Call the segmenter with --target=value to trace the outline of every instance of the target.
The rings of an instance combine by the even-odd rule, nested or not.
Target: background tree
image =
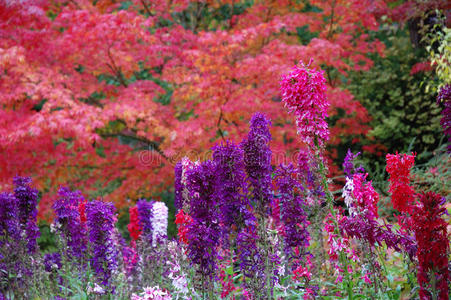
[[[344,148],[361,142],[370,128],[367,124],[371,119],[367,111],[346,87],[346,78],[351,71],[365,72],[373,66],[372,54],[383,56],[384,46],[375,33],[379,30],[381,17],[392,13],[384,1],[344,1],[339,0],[291,1],[151,1],[145,0],[123,1],[12,1],[0,0],[0,87],[0,144],[1,190],[10,186],[9,178],[17,174],[30,174],[39,189],[46,195],[41,199],[39,216],[46,219],[58,185],[63,184],[80,187],[90,197],[104,196],[115,202],[118,208],[128,207],[128,200],[158,195],[172,184],[173,165],[183,155],[203,159],[212,145],[233,136],[238,141],[244,136],[250,116],[256,111],[264,111],[272,120],[274,163],[294,155],[302,145],[296,142],[294,127],[280,102],[278,83],[280,76],[300,60],[326,70],[329,98],[332,104],[329,112],[331,129],[330,159],[342,159]],[[338,168],[331,165],[331,174],[337,174]],[[376,154],[377,147],[370,148]]]

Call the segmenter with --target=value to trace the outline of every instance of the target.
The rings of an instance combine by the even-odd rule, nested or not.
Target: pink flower
[[[131,300],[171,300],[172,298],[170,294],[166,291],[161,289],[157,286],[153,287],[145,287],[143,292],[139,294],[134,294],[131,296]]]
[[[373,284],[372,283],[369,277],[368,278],[368,274],[366,274],[361,278],[364,279],[365,283],[369,284]]]
[[[293,272],[293,280],[299,280],[303,278],[307,279],[308,281],[312,279],[311,278],[312,274],[311,273],[307,267],[298,266]]]
[[[304,298],[304,300],[308,300],[315,299],[315,294],[314,290],[310,289],[311,288],[306,288],[304,292],[303,300]]]
[[[372,182],[370,181],[367,182],[366,179],[368,174],[358,173],[353,174],[353,194],[355,201],[354,205],[358,208],[359,212],[366,216],[366,217],[370,219],[374,219],[378,217],[378,210],[377,205],[379,198],[379,196],[372,186]]]
[[[431,168],[427,171],[433,175],[438,175],[438,168],[436,167],[432,168]]]
[[[282,95],[282,100],[288,108],[289,112],[295,114],[298,130],[298,134],[303,138],[304,142],[312,148],[316,148],[315,142],[322,147],[329,137],[328,123],[324,120],[327,116],[327,110],[330,104],[326,99],[326,81],[322,70],[317,71],[314,69],[310,69],[301,62],[299,66],[293,67],[288,75],[283,76],[280,83]]]

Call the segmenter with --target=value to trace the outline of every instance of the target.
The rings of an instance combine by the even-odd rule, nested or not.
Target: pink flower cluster
[[[307,256],[306,262],[306,266],[299,265],[298,267],[293,270],[293,280],[298,281],[302,279],[305,279],[306,281],[310,281],[312,276],[312,274],[310,270],[312,269],[313,265],[310,259],[311,258]]]
[[[327,116],[327,111],[330,104],[326,99],[326,81],[322,70],[310,69],[300,61],[300,66],[296,66],[292,68],[290,73],[283,76],[280,83],[282,95],[282,100],[288,108],[289,112],[295,114],[298,131],[305,143],[312,148],[316,147],[315,142],[322,147],[329,137],[328,125],[325,119]]]
[[[379,199],[379,195],[374,189],[371,181],[366,181],[368,174],[358,173],[353,174],[353,198],[356,200],[353,204],[359,211],[362,215],[365,215],[369,219],[375,220],[378,216],[378,211],[377,204]]]
[[[343,236],[338,235],[335,231],[334,217],[339,228],[345,218],[340,214],[338,213],[335,217],[330,212],[324,221],[324,228],[327,233],[328,238],[327,240],[329,247],[328,254],[332,262],[338,261],[338,258],[340,251],[348,252],[351,258],[359,260],[354,255],[351,250],[350,243],[349,239]]]
[[[336,271],[336,282],[341,282],[343,279],[343,274],[345,271],[345,267],[340,262],[339,258],[340,252],[343,252],[347,260],[351,260],[355,262],[361,261],[356,254],[351,246],[349,239],[343,235],[340,235],[335,232],[336,223],[340,229],[342,223],[347,219],[338,212],[334,217],[330,212],[324,221],[324,228],[327,233],[327,242],[329,246],[328,254],[330,258],[330,262],[333,264]],[[349,265],[347,271],[352,274],[352,269],[349,269]]]
[[[163,290],[162,290],[157,286],[153,287],[146,287],[143,292],[137,295],[138,294],[133,294],[131,298],[131,300],[170,300],[172,299],[171,295],[167,292]]]

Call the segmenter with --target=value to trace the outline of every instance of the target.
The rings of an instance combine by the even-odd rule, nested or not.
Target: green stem
[[[267,295],[268,300],[272,292],[271,291],[270,272],[271,269],[269,255],[270,255],[269,242],[267,235],[266,224],[264,216],[262,219],[263,229],[263,243],[265,251],[265,273],[266,277]]]
[[[338,224],[336,218],[337,215],[334,209],[333,204],[334,200],[332,195],[329,189],[327,179],[325,166],[319,154],[322,149],[319,147],[317,138],[315,136],[315,144],[317,151],[315,152],[315,156],[319,164],[319,167],[323,189],[327,200],[328,207],[333,217],[334,228],[334,232],[337,236],[341,237],[341,235]],[[343,251],[340,251],[339,259],[341,263],[344,268],[345,276],[345,284],[347,291],[348,295],[348,299],[353,300],[353,290],[352,283],[349,279],[348,265],[346,256],[345,256]]]
[[[438,293],[436,283],[436,276],[433,268],[430,273],[431,278],[431,282],[432,292],[431,290],[432,298],[433,300],[437,300],[438,298]]]

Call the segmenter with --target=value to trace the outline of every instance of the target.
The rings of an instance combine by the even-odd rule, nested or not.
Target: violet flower
[[[189,193],[190,203],[190,216],[193,218],[205,223],[212,223],[213,221],[217,222],[217,216],[215,196],[216,180],[216,167],[213,161],[206,161],[196,166],[195,166],[187,171],[187,189]]]
[[[438,103],[443,103],[444,107],[442,111],[442,118],[440,122],[444,131],[444,135],[448,136],[448,152],[451,152],[451,85],[447,84],[448,85],[443,86],[440,90],[437,100]]]
[[[358,215],[353,217],[344,217],[340,225],[340,230],[344,232],[347,236],[367,241],[370,245],[374,246],[376,244],[380,246],[384,242],[387,246],[387,247],[399,252],[403,251],[408,254],[411,259],[415,256],[417,247],[414,239],[405,234],[394,232],[390,224],[380,225],[375,219],[365,219]]]
[[[33,275],[32,270],[29,265],[31,256],[26,253],[30,249],[24,249],[24,245],[28,242],[23,234],[24,232],[20,223],[18,204],[18,199],[11,193],[4,192],[0,194],[0,271],[0,281],[3,281],[13,289],[15,285],[22,287],[26,286],[29,277]]]
[[[30,177],[23,177],[17,176],[13,178],[14,190],[14,194],[18,201],[18,205],[19,213],[18,215],[22,228],[26,233],[27,241],[27,245],[29,253],[34,253],[37,249],[37,243],[36,241],[40,234],[36,219],[37,215],[37,203],[38,193],[37,189],[31,187],[30,185],[32,181]]]
[[[254,288],[263,289],[266,280],[265,269],[265,265],[264,256],[261,249],[258,247],[257,243],[260,237],[257,235],[256,228],[244,228],[238,233],[236,241],[237,249],[237,254],[240,265],[241,271],[247,280],[256,282],[258,286]]]
[[[12,241],[18,242],[21,238],[21,231],[18,214],[18,205],[17,200],[12,193],[2,192],[4,193],[0,193],[0,248],[6,243],[10,243]]]
[[[84,257],[87,249],[86,237],[87,235],[85,226],[82,224],[79,209],[79,204],[83,202],[84,198],[80,191],[72,191],[66,187],[61,187],[58,192],[59,196],[55,202],[53,208],[56,214],[55,223],[61,232],[68,248],[69,257],[74,257],[80,259]]]
[[[91,261],[91,265],[103,285],[112,289],[110,282],[112,276],[116,271],[118,267],[118,252],[113,241],[114,227],[116,219],[115,214],[115,209],[114,204],[95,200],[87,203],[86,207],[87,221],[89,232],[89,239],[91,246],[92,256]]]
[[[299,193],[302,188],[296,179],[297,170],[291,164],[287,166],[281,164],[276,171],[276,184],[281,197],[281,218],[284,225],[285,250],[287,255],[292,256],[293,254],[293,248],[298,247],[306,249],[309,244],[309,235],[307,228],[309,224],[305,210],[304,212],[305,203]]]
[[[52,253],[48,253],[44,255],[44,267],[47,272],[52,272],[52,270],[58,270],[62,267],[61,260],[61,256],[58,252],[54,252]]]
[[[153,235],[153,226],[152,222],[153,216],[153,201],[148,201],[144,199],[139,199],[136,205],[138,209],[139,222],[141,226],[142,230],[141,238],[145,241],[150,245],[152,245]]]
[[[360,155],[360,152],[354,154],[348,149],[347,153],[344,159],[343,166],[343,170],[346,175],[346,177],[352,177],[352,174],[357,173],[363,173],[364,171],[363,167],[361,166],[360,166],[356,168],[354,164],[354,160]]]
[[[215,224],[210,224],[208,225],[196,219],[188,226],[187,237],[189,241],[187,255],[192,263],[199,266],[198,272],[204,277],[213,280],[217,267],[216,261],[217,261],[217,248],[219,239],[218,234],[218,226]]]
[[[190,215],[193,220],[188,226],[187,236],[188,242],[188,256],[192,263],[199,265],[199,271],[203,277],[213,277],[216,270],[217,248],[219,240],[219,224],[215,201],[216,171],[215,164],[211,161],[206,161],[187,170],[187,189],[189,193],[190,202]]]
[[[269,127],[271,124],[270,120],[260,113],[254,113],[250,122],[250,130],[247,137],[241,142],[240,146],[244,152],[244,163],[248,178],[250,182],[250,187],[252,191],[253,200],[255,201],[257,210],[260,214],[265,214],[272,200],[271,183],[271,174],[272,170],[271,165],[271,159],[272,153],[269,144],[271,137]]]
[[[177,213],[180,209],[184,208],[183,207],[183,189],[184,187],[182,183],[182,178],[183,168],[182,163],[180,160],[175,166],[175,171],[174,188],[175,190],[174,205]]]
[[[237,232],[243,227],[247,226],[250,220],[254,216],[249,212],[250,204],[248,198],[245,197],[246,191],[246,174],[244,169],[243,150],[228,141],[227,143],[217,146],[213,148],[213,159],[216,165],[217,180],[216,185],[216,191],[215,195],[220,211],[220,220],[223,226],[224,233],[227,235],[233,226]]]

